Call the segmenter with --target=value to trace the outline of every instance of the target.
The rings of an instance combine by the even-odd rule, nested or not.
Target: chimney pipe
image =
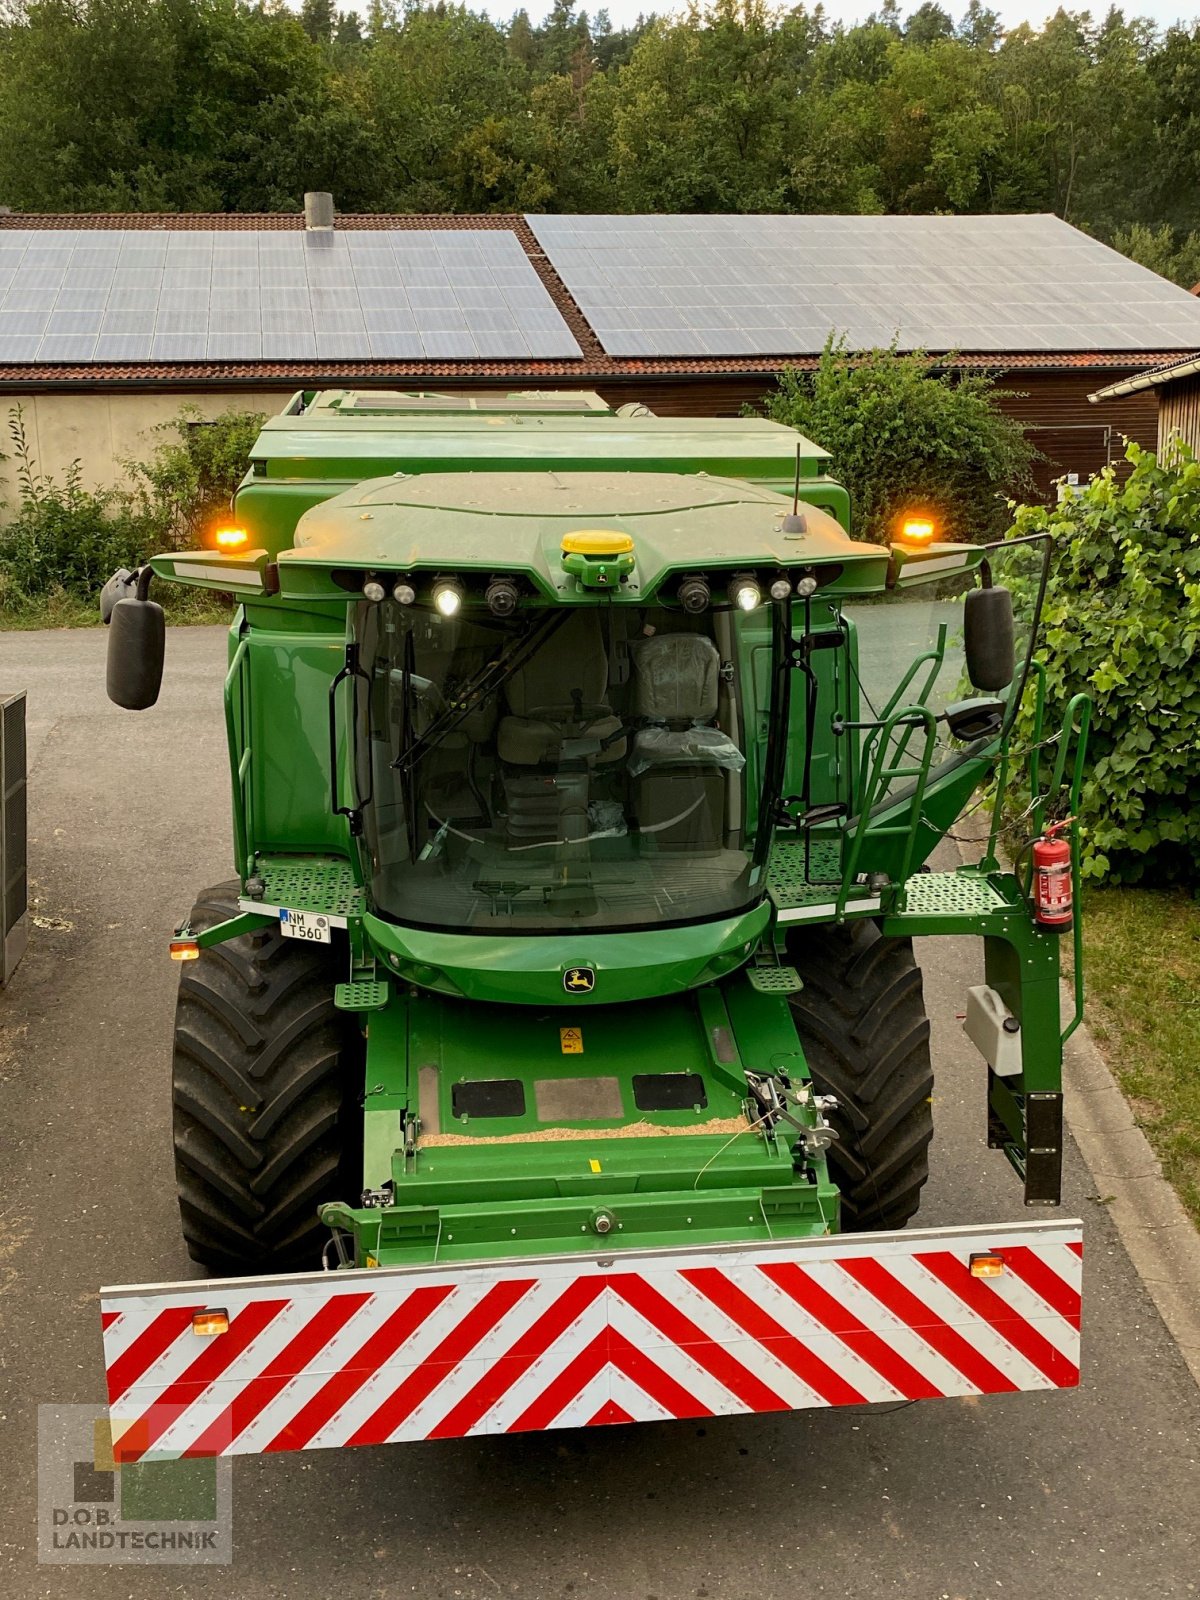
[[[324,192],[306,192],[304,198],[304,207],[305,227],[307,232],[322,231],[331,231],[334,226],[334,204],[332,195]]]

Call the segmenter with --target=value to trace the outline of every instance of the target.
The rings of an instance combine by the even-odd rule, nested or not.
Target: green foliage
[[[70,467],[61,483],[39,472],[28,445],[20,406],[10,413],[9,428],[20,498],[16,513],[0,532],[0,603],[15,609],[59,591],[78,597],[93,596],[116,568],[133,565],[151,549],[154,526],[145,516],[114,496],[97,494],[82,487],[78,462]]]
[[[1156,273],[1189,289],[1200,283],[1200,232],[1193,232],[1182,240],[1168,223],[1156,230],[1135,222],[1131,227],[1116,234],[1113,241],[1115,248]]]
[[[160,547],[195,548],[201,543],[201,535],[230,510],[233,495],[247,469],[250,451],[266,419],[263,413],[226,411],[209,421],[193,408],[185,408],[175,419],[156,430],[161,440],[149,461],[124,463],[132,485],[129,498],[158,531]]]
[[[159,549],[196,547],[205,528],[228,507],[263,419],[258,414],[229,412],[206,424],[188,410],[158,431],[164,436],[147,463],[128,463],[130,487],[97,492],[83,487],[79,462],[71,464],[61,482],[40,472],[30,450],[20,406],[10,411],[9,428],[18,501],[0,532],[0,613],[53,620],[73,616],[72,605],[94,607],[101,585],[121,566],[132,568]]]
[[[999,411],[995,385],[987,377],[957,377],[932,371],[925,354],[898,354],[895,348],[850,354],[841,342],[829,341],[814,374],[786,370],[766,402],[768,416],[798,428],[832,453],[831,472],[850,490],[856,536],[885,542],[902,514],[917,508],[933,513],[945,538],[973,541],[998,536],[1008,522],[1006,497],[1027,491],[1034,454],[1019,425]]]
[[[1041,654],[1047,665],[1048,727],[1057,727],[1070,696],[1085,690],[1094,702],[1088,773],[1081,806],[1082,870],[1086,877],[1120,883],[1200,882],[1200,529],[1200,464],[1182,447],[1162,466],[1153,454],[1131,443],[1125,452],[1133,470],[1124,480],[1110,467],[1053,508],[1026,505],[1017,511],[1013,536],[1049,531],[1055,542],[1055,557],[1043,617]],[[1030,713],[1024,714],[1023,734],[1030,734]]]
[[[698,0],[624,28],[558,0],[538,26],[520,9],[506,22],[451,0],[368,0],[364,27],[333,0],[304,0],[297,11],[239,0],[19,0],[0,8],[0,197],[19,210],[298,210],[305,188],[328,188],[344,211],[595,210],[1054,211],[1107,239],[1169,223],[1177,251],[1200,226],[1200,30],[1173,29],[1159,39],[1146,21],[1059,11],[1040,28],[1000,29],[995,11],[972,0],[958,23],[934,0],[901,11],[894,0],[856,27],[831,20],[822,5],[778,7],[769,0]]]

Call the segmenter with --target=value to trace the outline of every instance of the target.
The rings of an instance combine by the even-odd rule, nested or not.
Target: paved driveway
[[[0,998],[0,1410],[7,1468],[0,1494],[0,1593],[7,1597],[223,1596],[246,1600],[395,1596],[599,1600],[806,1600],[818,1596],[1039,1600],[1167,1600],[1200,1592],[1200,1397],[1129,1264],[1077,1154],[1067,1153],[1067,1211],[1086,1220],[1085,1379],[1078,1393],[922,1403],[895,1410],[799,1414],[251,1459],[234,1466],[235,1566],[224,1568],[37,1567],[34,1554],[36,1404],[97,1401],[102,1393],[96,1286],[189,1276],[177,1229],[170,1160],[168,1062],[175,975],[163,939],[200,887],[231,876],[227,786],[219,685],[225,648],[222,629],[174,631],[161,705],[141,716],[117,711],[104,698],[101,632],[0,635],[0,689],[28,687],[31,760],[31,864],[41,923],[13,987]],[[982,1068],[960,1044],[954,1013],[980,962],[970,942],[940,941],[923,949],[939,1079],[934,1167],[923,1223],[1017,1220],[1023,1215],[1016,1180],[984,1143]]]

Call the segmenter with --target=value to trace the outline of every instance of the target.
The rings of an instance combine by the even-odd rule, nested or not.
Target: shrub
[[[1082,872],[1088,877],[1126,883],[1200,880],[1200,463],[1182,446],[1164,463],[1132,442],[1125,451],[1133,470],[1125,482],[1109,467],[1056,507],[1026,506],[1016,511],[1013,536],[1048,531],[1057,545],[1043,615],[1041,657],[1046,662],[1049,727],[1054,728],[1072,694],[1088,691],[1094,703],[1088,770],[1081,806]],[[1030,734],[1030,714],[1026,711],[1021,731]]]
[[[1007,500],[1027,494],[1032,488],[1031,467],[1038,456],[1017,423],[998,410],[996,389],[989,377],[934,374],[924,353],[900,354],[894,346],[851,355],[842,341],[829,340],[814,373],[784,370],[775,393],[764,400],[768,416],[797,428],[832,453],[830,472],[850,491],[856,536],[885,542],[899,517],[916,507],[934,513],[945,537],[972,540],[1000,537],[1008,520]]]
[[[20,406],[10,412],[9,427],[19,499],[13,514],[0,533],[0,609],[14,614],[56,596],[94,604],[99,589],[117,567],[133,567],[159,549],[196,547],[204,530],[227,509],[246,468],[249,452],[264,419],[257,413],[227,412],[208,423],[188,409],[156,431],[161,440],[147,463],[125,462],[130,487],[94,492],[83,487],[79,462],[72,463],[60,481],[40,472],[29,448]]]
[[[126,462],[135,501],[161,525],[163,542],[174,548],[195,548],[214,520],[228,513],[233,496],[247,469],[250,451],[266,418],[262,413],[227,411],[208,422],[194,408],[185,408],[176,418],[155,430],[161,440],[148,463]]]
[[[153,549],[156,527],[153,517],[113,493],[96,493],[82,488],[78,462],[71,465],[61,483],[39,472],[28,448],[20,406],[12,411],[9,422],[20,502],[14,515],[0,533],[0,565],[5,605],[10,608],[60,592],[92,600],[106,579],[120,566],[133,566]]]

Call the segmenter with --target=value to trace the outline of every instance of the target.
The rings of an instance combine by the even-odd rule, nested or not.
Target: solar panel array
[[[513,232],[494,230],[335,230],[332,234],[277,230],[26,230],[0,229],[0,363],[48,363],[386,359],[579,358],[579,347]]]
[[[901,348],[973,352],[1174,349],[1200,346],[1200,300],[1051,216],[909,217],[851,216],[612,216],[532,216],[527,219],[551,262],[611,357],[781,355],[818,352],[831,333],[844,335],[851,348],[887,346],[894,337]]]

